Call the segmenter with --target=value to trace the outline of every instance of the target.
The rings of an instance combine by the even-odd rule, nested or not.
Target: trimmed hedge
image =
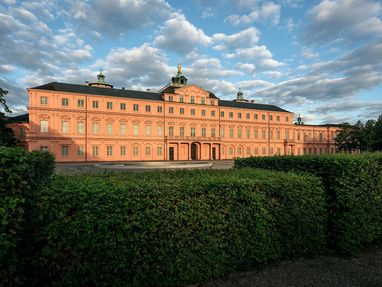
[[[325,188],[327,200],[329,218],[327,232],[329,246],[335,249],[341,253],[352,254],[358,252],[365,246],[371,243],[382,241],[382,153],[368,154],[351,155],[345,154],[314,156],[310,155],[300,156],[266,157],[255,157],[235,160],[235,168],[260,168],[284,171],[305,172],[320,176],[323,180]]]
[[[83,286],[171,286],[201,282],[224,275],[233,270],[243,269],[275,259],[322,253],[325,249],[325,197],[321,181],[313,176],[249,170],[225,171],[194,171],[96,175],[56,177],[51,188],[42,190],[38,196],[38,201],[33,215],[36,232],[36,243],[41,249],[34,258],[34,285]]]
[[[27,231],[27,225],[28,216],[34,192],[50,180],[54,169],[54,158],[50,153],[36,151],[32,153],[20,148],[0,147],[0,233],[0,285],[5,286],[9,285],[20,284],[23,280],[23,254],[27,249],[25,245],[28,236]]]

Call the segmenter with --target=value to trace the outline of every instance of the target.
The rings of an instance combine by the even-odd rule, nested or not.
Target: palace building
[[[97,82],[87,83],[82,85],[54,82],[28,89],[29,97],[29,117],[24,117],[24,122],[15,120],[9,124],[13,129],[15,134],[29,150],[43,149],[51,151],[55,156],[57,162],[135,161],[186,160],[219,160],[253,156],[292,155],[335,153],[334,138],[339,129],[336,125],[305,125],[300,116],[295,124],[293,113],[273,105],[261,104],[246,100],[240,89],[235,100],[221,100],[212,93],[196,85],[189,85],[179,66],[177,74],[171,79],[171,83],[157,92],[128,90],[124,88],[118,89],[105,82],[105,74],[99,73]]]

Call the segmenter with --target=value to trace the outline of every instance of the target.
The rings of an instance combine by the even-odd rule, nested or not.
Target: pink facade
[[[132,91],[121,89],[115,89],[110,85],[104,83],[104,78],[93,84],[79,85],[52,83],[29,89],[29,129],[27,141],[29,150],[46,149],[54,153],[58,162],[134,161],[173,160],[209,160],[232,159],[236,157],[282,155],[300,155],[308,153],[315,154],[335,152],[334,138],[339,127],[325,126],[297,125],[293,123],[294,117],[292,113],[274,106],[248,103],[239,92],[236,101],[220,101],[216,96],[196,85],[187,85],[187,79],[178,71],[178,76],[172,79],[172,83],[157,93]]]

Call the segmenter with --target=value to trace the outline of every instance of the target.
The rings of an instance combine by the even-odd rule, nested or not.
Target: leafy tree
[[[4,89],[0,88],[0,104],[4,107],[5,111],[10,113],[12,112],[7,105],[4,96],[5,98],[5,95],[9,92],[6,90],[2,90]]]
[[[0,146],[15,146],[17,142],[16,138],[14,136],[12,129],[11,129],[6,126],[7,122],[7,120],[4,114],[0,112]],[[0,103],[3,107],[5,111],[11,113],[11,111],[7,105],[4,97],[9,92],[0,88]]]
[[[338,134],[335,140],[336,141],[336,145],[338,150],[341,151],[351,152],[357,149],[358,144],[355,141],[355,137],[354,126],[348,123],[342,123],[340,126],[341,130]]]
[[[375,123],[375,127],[374,128],[375,133],[374,148],[372,148],[376,151],[382,151],[382,114],[381,114],[378,119]]]

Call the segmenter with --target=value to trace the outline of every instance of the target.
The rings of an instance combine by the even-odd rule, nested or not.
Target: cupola
[[[238,102],[249,102],[248,100],[244,98],[243,93],[239,87],[239,90],[237,94],[237,98],[233,101]]]
[[[97,82],[89,83],[87,84],[90,86],[105,88],[113,88],[113,85],[109,84],[105,82],[105,76],[102,72],[102,70],[100,70],[100,72],[97,76]]]
[[[184,76],[182,74],[182,70],[181,72],[182,67],[181,64],[178,64],[178,68],[177,75],[174,77],[172,77],[172,81],[171,85],[175,87],[182,87],[187,85],[187,81],[188,79]]]

